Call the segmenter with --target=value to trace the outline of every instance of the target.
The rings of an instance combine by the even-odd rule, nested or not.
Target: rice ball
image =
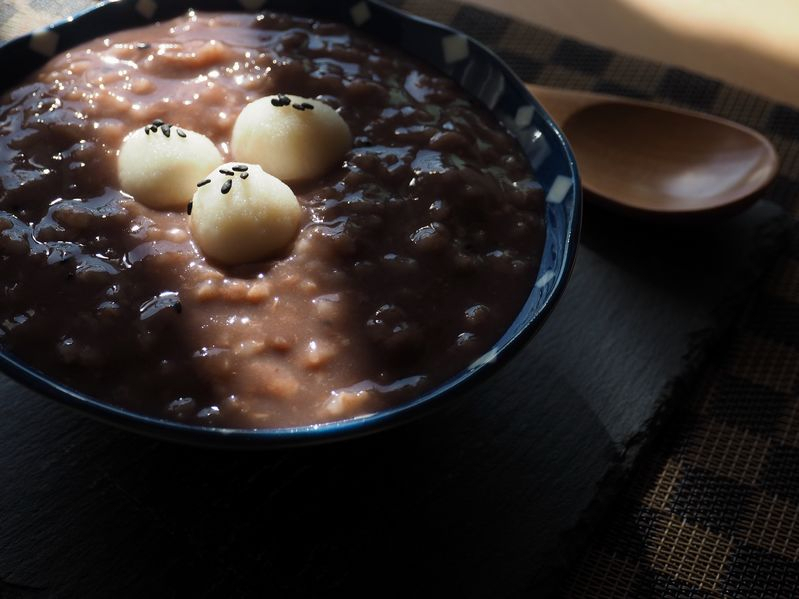
[[[287,185],[275,177],[265,172],[259,165],[232,162],[215,169],[198,183],[192,201],[189,205],[190,227],[196,245],[209,259],[223,264],[232,265],[258,261],[277,256],[285,251],[297,233],[301,217],[301,208],[295,195]]]
[[[348,125],[336,111],[322,102],[297,96],[280,94],[262,98],[247,105],[239,115],[233,128],[231,144],[232,154],[236,160],[258,164],[267,172],[285,181],[307,180],[321,175],[340,162],[351,146],[352,138]]]
[[[119,152],[117,164],[121,189],[146,206],[160,210],[183,209],[194,193],[196,183],[212,169],[223,162],[222,155],[211,140],[201,134],[156,120],[151,124],[130,133],[124,140]]]

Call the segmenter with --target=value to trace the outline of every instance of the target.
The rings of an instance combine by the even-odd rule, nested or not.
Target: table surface
[[[656,273],[668,248],[670,233],[656,228],[630,235],[624,224],[594,213],[569,292],[536,343],[526,350],[527,359],[503,374],[491,393],[496,412],[486,417],[484,402],[466,398],[458,410],[356,445],[344,445],[322,452],[275,453],[267,457],[236,455],[233,461],[218,453],[173,447],[111,430],[66,412],[50,412],[41,399],[20,388],[4,386],[6,419],[22,415],[27,421],[2,427],[2,463],[20,468],[0,492],[5,531],[0,537],[0,596],[72,596],[69,592],[128,588],[146,592],[187,578],[183,569],[193,569],[196,596],[212,596],[222,588],[245,591],[241,577],[267,571],[279,573],[270,581],[258,581],[261,589],[299,593],[325,583],[342,584],[341,573],[353,574],[351,560],[364,560],[371,569],[365,580],[389,574],[385,561],[404,562],[407,577],[396,586],[409,589],[420,580],[409,572],[461,573],[455,586],[466,597],[495,586],[514,594],[530,593],[531,573],[546,567],[557,536],[574,527],[613,463],[622,463],[642,417],[655,414],[661,390],[679,370],[691,335],[714,324],[710,308],[730,299],[730,280],[745,283],[743,273],[759,243],[758,227],[773,221],[773,207],[763,206],[715,231],[713,241],[693,232],[668,277],[681,283],[670,290]],[[574,12],[596,4],[540,0],[540,15],[526,2],[491,0],[494,8],[525,12],[521,16],[597,43],[635,43],[635,36],[592,39],[588,34],[613,31],[613,24],[601,21],[624,3],[601,4],[608,12],[573,20]],[[58,3],[17,0],[0,4],[0,36],[9,37],[88,4],[85,0]],[[590,318],[592,305],[601,315],[621,318],[610,334],[560,317],[568,312]],[[734,81],[786,101],[797,98],[796,89],[759,88],[760,82],[743,78]],[[547,381],[546,400],[531,409],[525,382]],[[592,343],[603,349],[594,361],[567,340],[587,336]],[[120,560],[137,547],[148,547],[131,571]],[[573,380],[569,363],[552,356],[567,356],[590,376]],[[661,352],[654,351],[643,330],[664,338]],[[100,540],[104,539],[127,547],[114,558]],[[554,476],[542,490],[541,472],[570,472],[571,476]],[[487,570],[475,544],[492,555],[489,563],[502,568]],[[310,553],[296,533],[321,540]],[[692,250],[714,249],[699,262],[690,259]],[[448,435],[436,436],[446,419],[455,419]],[[575,597],[594,597],[589,585],[573,592]],[[631,244],[639,249],[637,262],[624,257]],[[652,329],[658,310],[667,310],[670,316]],[[641,377],[618,378],[625,365]],[[142,567],[153,574],[153,580],[141,581]],[[677,53],[656,58],[679,63]],[[93,564],[108,570],[95,576]],[[591,30],[577,29],[587,21]]]
[[[721,0],[510,0],[465,0],[472,4],[507,14],[593,44],[660,62],[680,66],[752,91],[790,105],[799,106],[799,6],[795,0],[761,0],[757,2]]]

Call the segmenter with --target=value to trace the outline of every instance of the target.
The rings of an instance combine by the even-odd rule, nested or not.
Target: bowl
[[[581,215],[581,187],[574,157],[561,131],[511,70],[490,50],[459,31],[406,13],[375,0],[329,2],[288,0],[269,0],[268,10],[341,22],[376,37],[429,64],[450,77],[491,112],[518,141],[544,191],[546,202],[546,234],[541,264],[529,296],[509,328],[486,353],[454,377],[412,401],[380,412],[336,422],[290,428],[238,429],[192,425],[147,416],[105,403],[69,388],[0,349],[0,369],[14,379],[63,404],[122,428],[164,439],[208,446],[243,447],[279,447],[328,442],[368,434],[405,422],[447,402],[492,373],[534,335],[554,307],[566,285],[575,258]],[[233,7],[225,0],[168,1],[140,0],[106,1],[71,18],[16,39],[0,47],[0,60],[6,67],[7,81],[16,81],[44,64],[51,56],[101,35],[178,16],[191,8],[199,10],[235,10],[257,12],[267,5],[266,0],[241,0]]]

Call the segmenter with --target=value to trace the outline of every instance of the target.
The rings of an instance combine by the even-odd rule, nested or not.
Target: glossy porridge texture
[[[158,417],[217,426],[272,427],[318,423],[374,412],[407,400],[444,381],[485,352],[508,327],[529,292],[538,267],[544,234],[542,193],[514,140],[451,81],[403,54],[339,25],[275,14],[256,15],[191,13],[175,20],[98,39],[60,56],[0,99],[0,342],[9,351],[68,385],[105,401]],[[118,189],[115,158],[125,133],[158,118],[208,135],[228,160],[230,134],[237,115],[246,103],[275,92],[316,98],[339,110],[355,140],[344,161],[318,180],[292,186],[303,208],[301,229],[293,245],[277,260],[227,269],[207,262],[192,243],[185,213],[151,211]]]

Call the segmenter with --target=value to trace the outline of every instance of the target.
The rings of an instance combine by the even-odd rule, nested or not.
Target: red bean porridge
[[[66,384],[103,401],[157,417],[210,425],[251,428],[307,425],[375,412],[412,398],[446,380],[485,352],[511,323],[531,288],[544,242],[543,196],[515,140],[448,78],[397,51],[340,25],[277,14],[250,15],[192,13],[174,20],[97,39],[61,55],[0,99],[0,342],[3,348]],[[303,208],[303,221],[296,241],[280,259],[231,268],[210,264],[193,245],[185,213],[152,211],[119,190],[115,158],[126,133],[159,118],[210,136],[227,160],[232,126],[246,103],[276,92],[315,98],[338,110],[353,132],[353,146],[340,164],[318,180],[292,186]]]

